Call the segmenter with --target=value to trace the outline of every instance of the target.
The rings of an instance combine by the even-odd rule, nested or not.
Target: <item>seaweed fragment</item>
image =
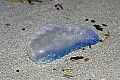
[[[61,71],[66,72],[72,72],[74,70],[72,69],[64,69]]]

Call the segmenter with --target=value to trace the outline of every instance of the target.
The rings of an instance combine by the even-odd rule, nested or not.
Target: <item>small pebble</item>
[[[84,61],[86,62],[91,60],[89,58],[85,58]]]
[[[27,13],[30,14],[31,14],[31,12]]]

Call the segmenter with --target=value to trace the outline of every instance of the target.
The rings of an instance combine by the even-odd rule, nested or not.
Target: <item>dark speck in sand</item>
[[[82,56],[77,56],[75,57],[71,57],[70,60],[77,60],[85,58]]]
[[[22,28],[23,32],[25,29],[26,28]]]
[[[92,25],[98,30],[103,31],[103,28],[100,27],[102,26],[96,25]]]
[[[74,76],[68,74],[64,74],[63,77],[70,78]]]
[[[98,41],[103,42],[102,38],[101,40]]]
[[[88,19],[85,19],[85,21],[88,21]]]
[[[7,26],[10,26],[10,24],[8,23],[4,24]]]
[[[85,50],[85,48],[82,48],[82,50]]]
[[[52,70],[57,70],[55,68]]]
[[[95,23],[95,20],[91,20],[92,23]]]
[[[19,72],[19,70],[16,70],[16,72]]]
[[[104,26],[108,26],[106,24],[102,24]]]
[[[56,7],[57,10],[60,10],[60,7],[63,11],[63,8],[61,4],[55,4],[54,7]]]

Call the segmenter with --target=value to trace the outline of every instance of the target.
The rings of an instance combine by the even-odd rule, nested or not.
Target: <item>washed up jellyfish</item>
[[[98,35],[91,29],[87,27],[79,25],[80,24],[50,24],[44,27],[33,35],[29,41],[28,44],[29,50],[28,54],[33,61],[39,64],[44,63],[48,63],[60,58],[77,49],[92,45],[96,44],[99,40],[100,40]]]

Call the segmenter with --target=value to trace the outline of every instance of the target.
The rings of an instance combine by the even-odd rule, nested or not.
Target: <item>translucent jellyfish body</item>
[[[30,57],[34,62],[39,63],[46,63],[51,62],[64,56],[72,51],[83,47],[92,45],[96,44],[99,40],[99,36],[91,29],[87,27],[76,24],[51,24],[47,26],[46,26],[39,31],[34,34],[31,38],[28,44],[29,44],[29,53],[28,53]]]

